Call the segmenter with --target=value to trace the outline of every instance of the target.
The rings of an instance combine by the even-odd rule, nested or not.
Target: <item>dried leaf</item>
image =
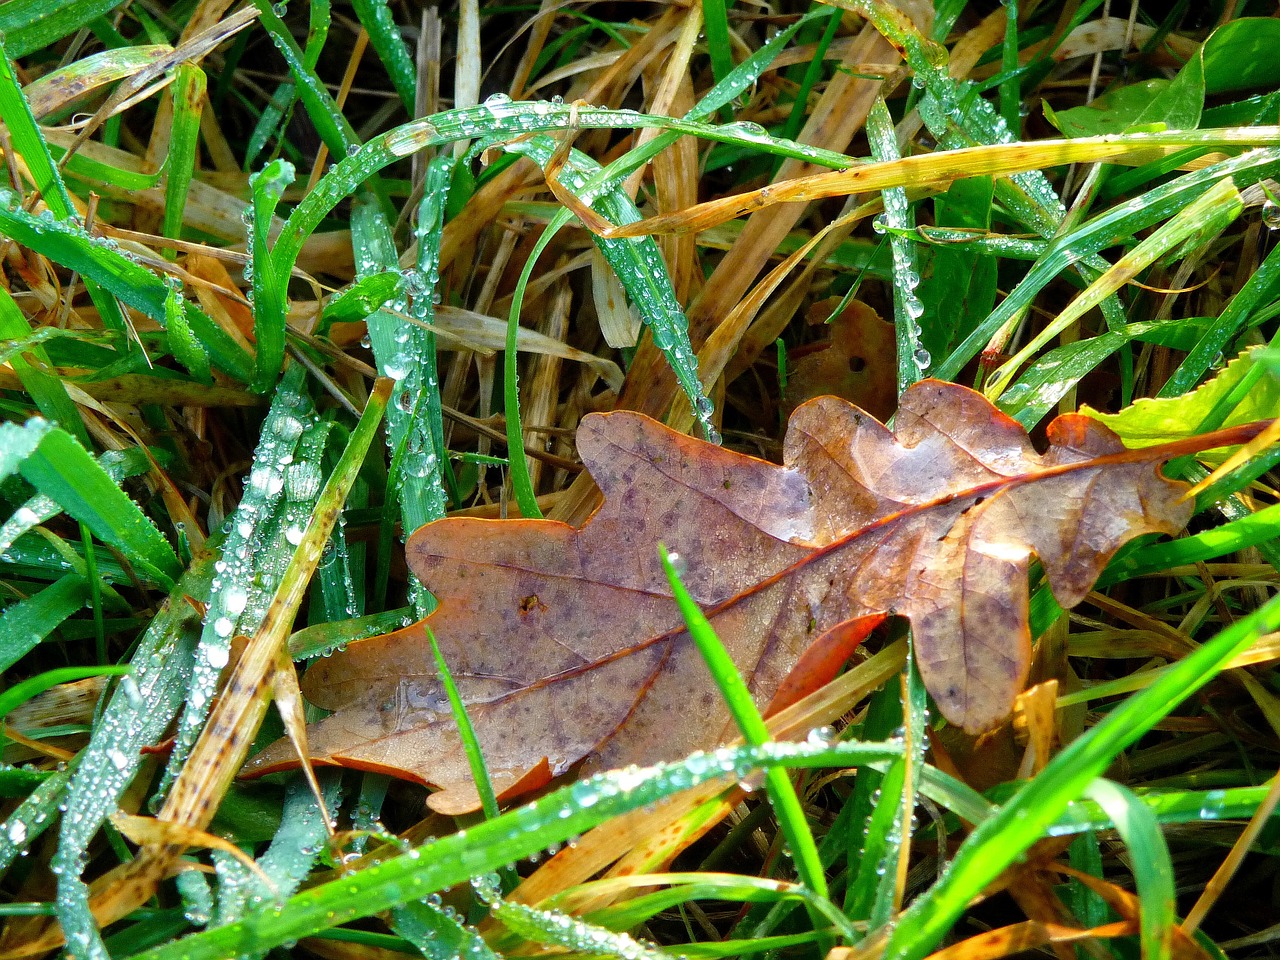
[[[468,707],[499,794],[535,788],[581,761],[591,770],[672,758],[732,737],[732,724],[675,610],[658,557],[659,540],[684,558],[686,584],[708,615],[759,702],[779,709],[780,687],[788,700],[829,678],[870,626],[892,613],[910,619],[921,675],[945,717],[972,733],[989,729],[1007,716],[1026,679],[1030,649],[1027,615],[1029,562],[1038,556],[1059,604],[1076,605],[1119,545],[1143,533],[1176,533],[1191,515],[1182,484],[1162,478],[1159,463],[1190,445],[1130,451],[1104,426],[1079,414],[1060,417],[1049,427],[1049,452],[1039,455],[1020,426],[970,389],[926,380],[903,393],[893,433],[858,408],[830,396],[809,401],[790,420],[782,467],[709,445],[630,412],[589,416],[578,431],[578,450],[606,498],[598,513],[580,529],[553,521],[445,519],[422,528],[408,543],[409,563],[441,603],[429,619],[396,633],[362,641],[311,668],[302,686],[310,701],[336,713],[311,729],[314,762],[387,772],[441,788],[430,804],[445,813],[470,809],[476,803],[467,764],[425,637],[428,626],[438,638]],[[296,765],[288,745],[276,744],[253,759],[249,774]]]

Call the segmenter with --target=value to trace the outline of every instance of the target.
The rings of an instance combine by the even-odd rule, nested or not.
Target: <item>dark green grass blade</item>
[[[68,432],[55,428],[48,431],[20,468],[24,478],[74,518],[86,524],[101,541],[122,550],[140,574],[168,590],[181,573],[181,566],[172,548],[152,522],[75,439]]]
[[[79,574],[71,573],[26,599],[7,607],[0,615],[0,673],[12,667],[71,615],[82,610],[89,596],[88,583]]]

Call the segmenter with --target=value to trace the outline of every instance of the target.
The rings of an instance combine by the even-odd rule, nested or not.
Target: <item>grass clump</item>
[[[1,956],[214,957],[290,950],[321,956],[526,956],[550,947],[575,955],[923,957],[941,948],[995,957],[1036,947],[1141,956],[1270,954],[1275,859],[1277,509],[1270,479],[1278,447],[1261,445],[1200,495],[1191,533],[1121,552],[1085,605],[1066,615],[1043,589],[1033,593],[1034,679],[1011,725],[977,742],[933,721],[904,638],[886,642],[771,727],[801,742],[774,742],[724,672],[749,744],[652,768],[607,772],[467,821],[423,813],[423,790],[376,774],[333,770],[248,784],[234,778],[254,742],[305,734],[292,658],[305,659],[422,618],[434,602],[404,565],[403,539],[446,514],[586,521],[600,497],[574,456],[573,431],[586,412],[626,408],[776,460],[787,412],[806,397],[836,391],[887,418],[902,390],[928,375],[978,388],[1032,433],[1056,412],[1089,405],[1135,444],[1276,416],[1280,107],[1276,21],[1256,3],[1134,7],[1128,21],[1089,5],[839,2],[808,7],[483,7],[474,2],[416,11],[374,3],[130,6],[95,0],[34,4],[0,5],[0,143],[9,185],[0,197],[0,670]],[[1208,477],[1211,461],[1171,465],[1186,480]]]

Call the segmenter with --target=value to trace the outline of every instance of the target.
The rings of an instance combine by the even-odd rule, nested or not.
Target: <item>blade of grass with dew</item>
[[[703,434],[709,441],[718,442],[718,434],[712,421],[714,410],[698,377],[696,356],[688,339],[688,321],[676,298],[667,269],[656,241],[651,237],[628,240],[611,240],[593,235],[593,240],[627,291],[629,299],[639,310],[656,346],[662,351],[688,400]],[[628,196],[616,187],[596,195],[584,193],[589,178],[600,170],[600,166],[579,151],[571,151],[557,175],[562,186],[576,195],[586,206],[595,208],[612,223],[623,224],[641,220],[640,213]],[[528,157],[546,169],[558,145],[548,137],[535,137],[528,140],[507,145],[506,149]]]
[[[417,82],[415,66],[403,39],[399,26],[395,23],[390,6],[380,0],[353,0],[352,7],[357,18],[369,35],[370,42],[385,68],[395,90],[408,114],[413,117]]]
[[[396,933],[415,947],[426,960],[455,960],[464,956],[470,960],[500,960],[499,955],[494,952],[474,928],[465,925],[454,915],[442,908],[438,895],[420,901],[409,901],[392,910],[391,927]]]
[[[157,793],[162,796],[181,768],[204,723],[217,688],[218,678],[229,661],[231,637],[254,634],[266,613],[295,545],[289,542],[280,519],[285,509],[286,469],[291,472],[293,488],[313,486],[311,498],[319,487],[319,465],[298,457],[301,439],[322,428],[313,404],[303,392],[306,371],[295,363],[286,370],[261,429],[260,438],[240,503],[224,525],[225,537],[215,574],[205,593],[193,595],[207,601],[207,609],[189,697],[176,731],[169,763]]]
[[[1066,235],[1055,239],[1009,295],[947,358],[934,367],[934,375],[943,379],[954,379],[965,364],[982,350],[992,335],[1010,319],[1029,306],[1044,287],[1068,266],[1110,246],[1124,242],[1159,221],[1171,218],[1220,180],[1230,177],[1239,189],[1280,172],[1280,150],[1269,148],[1252,151],[1180,177],[1130,201],[1107,210]]]
[[[393,457],[383,520],[383,543],[391,542],[388,526],[395,524],[391,510],[396,500],[405,539],[427,522],[444,516],[448,505],[442,476],[448,465],[438,452],[443,446],[443,422],[433,416],[440,407],[434,334],[423,325],[432,322],[438,281],[437,254],[452,165],[451,157],[435,157],[428,166],[420,215],[419,263],[426,269],[414,271],[410,280],[401,276],[402,291],[392,303],[394,310],[378,310],[367,317],[370,342],[379,374],[396,381],[387,415],[387,443]],[[358,274],[398,269],[398,257],[387,221],[374,204],[362,203],[356,207],[352,220],[352,239],[356,250]],[[410,599],[419,616],[425,616],[434,604],[411,574]],[[381,552],[378,559],[378,589],[382,591],[390,556]]]
[[[471,885],[478,900],[488,906],[491,914],[509,930],[532,943],[562,948],[579,954],[624,957],[630,960],[668,960],[670,955],[653,944],[638,940],[623,932],[615,932],[562,912],[537,908],[502,898],[494,875],[480,875],[472,878]]]
[[[169,91],[174,104],[165,182],[165,202],[161,233],[165,238],[181,239],[182,222],[189,188],[196,162],[200,120],[206,93],[206,78],[203,70],[189,63],[181,63],[176,69],[176,78]],[[165,252],[172,257],[175,252],[168,248]]]
[[[931,357],[922,345],[920,320],[924,312],[924,306],[917,293],[920,277],[914,246],[901,232],[889,236],[893,265],[893,301],[897,363],[897,388],[899,393],[928,374]],[[876,161],[897,160],[900,156],[893,122],[883,98],[877,98],[866,119],[866,132],[872,155]],[[897,231],[912,231],[915,221],[904,188],[896,187],[882,190],[884,209],[882,229],[886,226]]]
[[[230,856],[219,857],[218,870],[219,880],[216,915],[218,924],[239,919],[266,902],[292,895],[306,879],[328,839],[330,828],[305,778],[297,773],[290,778],[282,806],[280,827],[268,848],[257,860],[261,876]],[[325,809],[331,811],[339,809],[342,795],[340,772],[335,771],[317,771],[317,778],[321,785]],[[269,888],[262,883],[263,876],[272,883]]]
[[[121,550],[140,574],[167,589],[171,589],[181,572],[181,566],[172,548],[153,523],[72,435],[54,427],[44,435],[39,444],[20,465],[19,471],[36,489],[57,503],[70,516],[85,523],[102,542]]]
[[[354,641],[383,633],[388,633],[407,625],[413,614],[412,608],[405,606],[344,621],[332,621],[314,624],[294,633],[289,640],[290,657],[296,660],[311,659],[333,653]]]
[[[695,755],[674,764],[609,772],[575,783],[497,818],[434,841],[357,874],[303,891],[282,905],[268,907],[236,923],[198,933],[137,956],[134,960],[211,960],[270,948],[427,896],[581,834],[611,817],[655,803],[679,792],[716,779],[742,780],[763,767],[783,766],[800,768],[849,767],[872,761],[888,761],[902,753],[899,744],[853,744],[821,745],[771,742],[762,746],[730,748]]]
[[[195,380],[204,383],[212,383],[212,371],[208,352],[187,323],[186,301],[181,292],[181,282],[166,277],[169,281],[165,304],[166,322],[166,344],[172,357],[183,365]]]
[[[5,46],[5,34],[0,31],[0,112],[3,116],[15,150],[23,159],[41,198],[55,219],[71,223],[78,222],[78,216],[59,170],[54,163],[44,136],[14,75]],[[118,303],[92,277],[84,276],[85,287],[105,326],[122,329],[127,325]]]
[[[1092,337],[1064,344],[1047,352],[1033,361],[1016,381],[1000,397],[996,405],[1028,429],[1032,429],[1081,379],[1122,346],[1142,337],[1163,331],[1179,321],[1134,322],[1122,329],[1104,332]]]
[[[248,138],[244,153],[244,170],[249,170],[272,139],[279,135],[279,131],[289,115],[290,107],[296,102],[296,84],[290,80],[278,84],[270,98],[263,107],[256,123]]]
[[[659,556],[683,620],[746,743],[753,747],[770,741],[768,729],[738,669],[709,622],[685,587],[665,547],[659,544]],[[805,818],[803,806],[785,769],[773,768],[766,775],[766,787],[781,830],[791,848],[798,876],[819,897],[828,897],[825,874],[812,833]]]
[[[1244,209],[1240,193],[1230,178],[1216,183],[1124,255],[1106,272],[1077,297],[1009,360],[989,376],[984,391],[990,400],[998,398],[1023,364],[1039,349],[1112,294],[1134,279],[1147,267],[1170,256],[1175,256],[1189,244],[1198,244],[1217,235],[1233,222]]]
[[[18,352],[8,359],[8,364],[17,376],[23,388],[43,415],[74,435],[81,444],[87,447],[92,446],[87,430],[78,409],[58,377],[46,371],[55,369],[44,347],[34,343],[28,348],[35,364]],[[16,340],[32,337],[32,331],[29,323],[8,291],[0,288],[0,339]]]
[[[292,550],[281,551],[287,564],[265,610],[235,666],[225,690],[165,800],[158,818],[178,829],[204,831],[251,747],[252,738],[266,712],[272,687],[268,679],[280,665],[288,627],[292,622],[346,495],[378,429],[391,387],[384,379],[377,384],[341,458],[318,495],[308,501],[315,504],[302,535],[289,540]],[[160,878],[169,871],[183,848],[178,844],[142,847],[136,859],[107,874],[95,899],[96,914],[105,925],[133,911],[151,896]],[[68,930],[67,941],[86,951],[100,942],[91,913],[74,938]],[[29,943],[56,943],[61,939],[57,931],[44,927],[28,936]],[[192,684],[191,698],[208,696],[198,689],[199,677]],[[297,416],[297,396],[283,407]],[[227,564],[217,575],[227,575]]]
[[[892,933],[885,954],[892,959],[924,957],[952,925],[969,902],[1045,832],[1096,777],[1102,774],[1113,759],[1192,693],[1211,680],[1224,665],[1263,634],[1280,629],[1280,598],[1274,598],[1262,608],[1239,620],[1179,662],[1153,685],[1123,702],[1100,723],[1062,750],[1037,777],[1030,781],[967,838],[940,881],[910,906]]]
[[[96,281],[127,306],[136,309],[162,324],[166,321],[165,305],[168,289],[162,279],[143,267],[131,261],[114,248],[114,241],[89,237],[79,225],[40,218],[12,206],[12,194],[0,190],[0,233],[55,263]],[[187,323],[207,348],[215,365],[236,379],[246,383],[253,377],[253,360],[230,336],[189,301],[186,305]]]
[[[62,802],[66,787],[75,769],[74,762],[68,769],[54,772],[27,795],[12,811],[0,826],[0,873],[6,872],[16,859],[25,854],[42,834],[57,821],[58,807]]]
[[[0,554],[6,553],[18,539],[39,525],[46,522],[59,514],[62,510],[53,500],[42,494],[36,494],[18,507],[0,527]],[[140,448],[131,448],[124,451],[107,451],[97,457],[97,462],[107,473],[116,485],[122,485],[125,479],[147,473],[151,469],[152,463]],[[0,431],[0,440],[4,432]]]
[[[285,190],[295,179],[294,165],[282,160],[275,160],[249,179],[251,195],[250,220],[248,224],[251,259],[246,269],[252,284],[252,298],[256,347],[255,375],[250,386],[255,392],[263,393],[274,387],[284,359],[287,306],[287,279],[273,270],[268,240],[268,233],[275,210]]]
[[[1175,924],[1175,888],[1173,867],[1168,847],[1154,815],[1130,789],[1100,777],[1086,788],[1084,797],[1098,804],[1112,820],[1118,833],[1128,850],[1140,906],[1139,920],[1142,957],[1152,960],[1170,956]]]
[[[299,47],[290,30],[268,0],[253,0],[263,26],[278,50],[284,58],[296,83],[296,93],[326,147],[334,157],[344,158],[360,147],[359,139],[347,118],[316,73],[309,54],[318,58],[319,48],[305,52]],[[377,198],[384,215],[391,216],[395,213],[386,195],[386,188],[374,169],[361,182],[368,181],[368,188]]]
[[[1273,299],[1280,279],[1280,245],[1275,245],[1246,281],[1217,319],[1157,393],[1157,397],[1176,397],[1186,393],[1199,383],[1231,341],[1248,325],[1251,315]]]
[[[78,815],[61,819],[58,844],[52,862],[58,885],[59,920],[70,942],[99,943],[96,924],[89,909],[89,891],[81,877],[87,863],[90,844],[116,806],[142,761],[141,749],[160,741],[188,695],[196,644],[200,629],[200,615],[184,598],[205,596],[215,575],[216,535],[207,543],[211,551],[196,560],[180,580],[142,638],[129,663],[133,672],[116,687],[80,756],[81,761],[67,789],[67,807]]]
[[[71,572],[49,586],[19,602],[6,607],[0,614],[0,672],[8,670],[42,641],[68,617],[82,610],[89,595],[87,581],[79,575]]]
[[[273,256],[277,270],[286,275],[292,270],[305,239],[320,226],[326,216],[362,183],[391,163],[426,149],[447,145],[460,140],[481,139],[483,143],[494,145],[532,133],[582,129],[635,129],[651,127],[722,142],[744,142],[743,132],[704,123],[619,110],[542,102],[511,102],[447,111],[402,125],[374,138],[349,155],[345,154],[299,203],[278,237]],[[752,139],[758,150],[838,169],[848,167],[853,161],[844,155],[768,137]]]

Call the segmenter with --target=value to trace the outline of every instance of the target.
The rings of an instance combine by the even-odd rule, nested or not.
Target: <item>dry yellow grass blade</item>
[[[1280,126],[1268,126],[1198,131],[1174,131],[978,146],[881,162],[865,162],[843,170],[816,174],[703,203],[676,213],[656,216],[625,225],[606,224],[597,215],[587,226],[600,235],[611,239],[703,230],[739,216],[784,203],[802,202],[898,187],[944,187],[955,180],[980,176],[1004,176],[1068,164],[1106,162],[1137,165],[1149,163],[1193,145],[1220,148],[1252,148],[1280,144]]]

